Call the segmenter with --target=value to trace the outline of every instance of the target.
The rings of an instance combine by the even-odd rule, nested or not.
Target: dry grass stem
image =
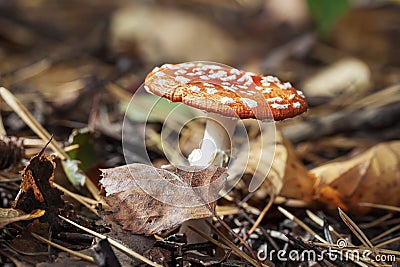
[[[95,261],[92,257],[73,250],[67,248],[53,242],[35,233],[31,232],[31,235],[35,238],[52,246],[56,248],[66,252],[90,262],[95,263]]]
[[[125,253],[147,264],[151,266],[158,267],[163,267],[163,266],[152,261],[143,256],[136,252],[126,247],[114,240],[106,236],[89,229],[78,224],[64,217],[59,215],[60,218],[74,226],[92,235],[101,239],[107,239],[111,245],[115,247]]]

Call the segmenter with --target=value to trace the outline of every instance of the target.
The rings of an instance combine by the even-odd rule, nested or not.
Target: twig
[[[44,58],[42,59],[37,61],[21,69],[17,70],[13,73],[13,83],[22,81],[39,74],[50,68],[52,64],[51,60],[48,58]]]
[[[274,196],[271,195],[269,200],[267,204],[262,211],[255,222],[252,227],[248,232],[247,235],[250,236],[257,228],[268,211],[274,202]]]
[[[338,207],[339,215],[342,219],[344,222],[365,247],[368,247],[371,251],[373,256],[379,254],[371,242],[367,237],[350,217],[349,218],[345,212],[344,214],[344,211],[339,208]]]
[[[376,245],[375,247],[382,247],[389,244],[399,241],[400,241],[400,237],[395,237],[397,238],[393,238],[389,240],[387,240]]]
[[[388,213],[370,222],[359,224],[359,226],[361,229],[365,229],[374,227],[379,225],[386,221],[387,221],[392,218],[393,218],[393,214],[392,213]]]
[[[253,250],[245,240],[244,240],[227,225],[217,214],[211,207],[209,203],[208,203],[203,199],[202,199],[206,206],[213,215],[222,226],[240,241],[240,244],[243,244],[252,256],[254,259],[255,257],[258,266],[261,266],[262,264],[256,256],[256,255]],[[209,221],[205,220],[204,221],[211,227],[213,227]],[[202,198],[203,197],[199,195],[199,197],[200,197]]]
[[[189,225],[188,228],[189,228],[193,231],[199,235],[203,238],[219,247],[223,249],[231,251],[230,247],[222,243],[217,240],[214,239],[205,233],[196,228]],[[233,252],[235,255],[239,256],[241,255],[238,255],[234,252]]]
[[[245,240],[244,240],[236,233],[220,218],[217,215],[214,211],[212,211],[214,216],[223,227],[227,230],[240,241],[240,243],[244,245],[251,255],[257,260],[259,266],[261,263],[256,256],[253,250]],[[206,223],[210,224],[207,220]]]
[[[151,266],[159,267],[163,267],[163,266],[152,261],[141,255],[133,250],[126,247],[114,240],[106,236],[89,229],[78,224],[60,215],[59,216],[60,218],[67,222],[84,231],[92,235],[101,239],[108,239],[109,243],[118,249],[131,256]]]
[[[31,232],[30,234],[35,238],[52,246],[59,249],[76,256],[93,263],[95,263],[95,261],[92,257],[73,250],[67,248],[53,242],[35,233]]]
[[[4,125],[2,120],[1,111],[0,113],[0,137],[1,135],[4,136],[8,135],[6,133],[6,129],[5,131]]]
[[[260,211],[256,208],[249,205],[248,204],[247,202],[239,202],[239,203],[232,197],[225,192],[223,193],[222,194],[224,199],[233,203],[239,206],[239,207],[244,209],[248,212],[255,215],[259,215],[260,213]]]

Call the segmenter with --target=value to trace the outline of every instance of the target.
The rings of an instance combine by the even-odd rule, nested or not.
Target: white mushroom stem
[[[200,149],[196,149],[192,151],[188,158],[191,166],[207,166],[211,164],[219,166],[223,166],[226,158],[229,153],[231,145],[231,138],[234,132],[237,122],[237,118],[231,118],[217,114],[213,113],[209,113],[207,117],[206,127]]]
[[[237,119],[227,117],[213,113],[209,113],[207,117],[206,126],[200,149],[194,149],[188,158],[191,166],[207,166],[211,164],[219,166],[224,166],[227,162],[229,158],[229,154],[231,147],[231,137],[232,137],[237,123]],[[186,234],[188,244],[198,243],[207,241],[187,227],[190,226],[194,227],[207,234],[211,234],[209,227],[205,222],[205,220],[211,221],[210,217],[205,219],[200,219],[188,220],[181,225],[180,232]]]

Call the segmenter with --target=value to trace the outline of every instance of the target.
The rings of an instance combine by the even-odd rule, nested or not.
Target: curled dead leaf
[[[55,209],[64,207],[64,201],[62,200],[60,191],[53,186],[55,163],[55,157],[44,155],[41,153],[33,157],[23,171],[23,178],[20,186],[20,190],[14,202],[13,207],[28,213],[35,209],[45,209],[50,207]]]
[[[193,167],[169,167],[166,169],[159,169],[147,165],[134,163],[124,166],[102,170],[103,177],[100,181],[106,192],[106,202],[110,205],[113,218],[123,226],[123,229],[131,231],[132,233],[150,235],[165,230],[172,229],[188,219],[197,219],[211,216],[215,208],[215,201],[218,196],[218,192],[224,187],[226,175],[224,168],[213,166],[207,168]]]
[[[278,130],[274,142],[268,141],[272,138],[266,134],[261,135],[250,144],[250,153],[238,153],[238,157],[229,170],[230,177],[234,176],[242,172],[244,166],[246,166],[245,173],[252,175],[258,180],[264,180],[261,186],[256,193],[256,198],[263,199],[268,195],[280,195],[289,198],[293,198],[311,202],[313,194],[312,194],[315,181],[312,177],[308,175],[308,171],[299,159],[297,158],[295,150],[289,141],[284,139]]]
[[[321,201],[341,208],[352,213],[365,213],[371,209],[357,205],[363,202],[399,206],[400,202],[399,188],[400,184],[400,141],[393,141],[376,145],[362,153],[345,160],[328,163],[313,169],[310,172],[318,178],[318,183],[316,186],[316,198]]]

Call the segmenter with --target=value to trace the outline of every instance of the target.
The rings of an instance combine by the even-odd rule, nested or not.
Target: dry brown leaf
[[[400,194],[398,193],[400,182],[400,141],[393,141],[376,145],[364,152],[346,160],[338,161],[326,164],[313,169],[310,172],[318,178],[318,183],[316,186],[316,198],[321,201],[341,208],[352,213],[362,213],[366,212],[371,208],[361,207],[357,204],[364,202],[397,206],[400,205]]]
[[[44,210],[40,210],[38,209],[33,211],[29,214],[24,214],[22,211],[10,208],[0,208],[0,229],[5,227],[8,224],[15,222],[34,219],[42,216],[46,213],[45,212]]]
[[[108,169],[102,170],[103,177],[100,181],[106,192],[106,201],[110,206],[114,219],[122,225],[124,230],[128,230],[136,234],[141,234],[150,235],[165,230],[172,229],[187,220],[208,217],[212,215],[211,210],[215,211],[215,201],[218,197],[218,193],[225,184],[226,173],[224,168],[213,166],[203,169],[199,167],[168,167],[168,169],[158,169],[147,165],[134,163],[129,165]]]
[[[238,157],[229,170],[230,178],[242,172],[243,166],[246,166],[245,173],[253,175],[256,180],[264,180],[256,195],[260,199],[264,198],[268,195],[280,195],[289,198],[293,198],[308,201],[312,200],[312,192],[315,181],[309,176],[306,168],[297,157],[293,147],[290,142],[284,139],[277,130],[275,142],[267,141],[272,138],[264,133],[251,143],[250,148],[250,153],[238,153]],[[271,165],[271,168],[266,178],[265,175]],[[275,149],[275,154],[272,153]]]
[[[50,208],[53,210],[64,207],[64,201],[62,200],[60,191],[53,186],[55,163],[55,157],[43,155],[43,149],[39,154],[31,158],[29,163],[23,171],[23,178],[20,186],[20,190],[14,202],[13,207],[28,213],[36,209],[46,209]]]

